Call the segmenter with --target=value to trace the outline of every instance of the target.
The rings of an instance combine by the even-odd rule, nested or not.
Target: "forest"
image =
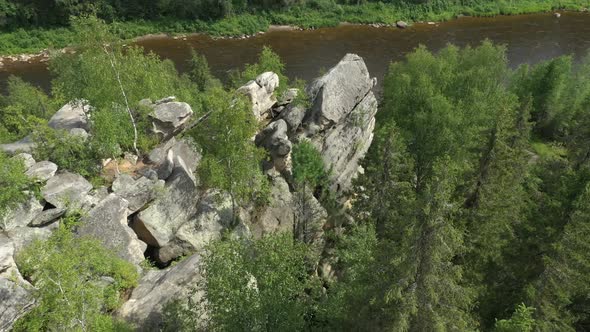
[[[342,200],[331,194],[326,183],[330,170],[325,168],[317,149],[303,141],[293,148],[293,179],[304,194],[309,187],[329,214],[329,219],[344,225],[339,232],[325,231],[337,277],[327,281],[312,272],[319,252],[303,238],[286,232],[250,240],[227,236],[209,245],[202,261],[207,280],[194,291],[205,294],[196,302],[190,294],[165,304],[163,331],[512,331],[585,331],[590,329],[590,54],[579,62],[567,55],[532,65],[509,66],[505,47],[486,42],[476,46],[461,48],[451,45],[435,53],[419,46],[402,61],[391,63],[383,84],[373,142],[363,163],[364,173],[355,180],[349,209],[342,208]],[[78,52],[56,55],[49,64],[54,77],[50,95],[14,76],[9,81],[7,94],[0,99],[0,143],[9,143],[31,134],[35,144],[34,159],[52,161],[64,170],[78,173],[97,185],[107,182],[100,172],[101,159],[120,157],[125,150],[145,155],[159,143],[149,133],[148,109],[128,107],[145,99],[173,95],[190,105],[198,116],[206,115],[204,123],[184,134],[194,140],[204,156],[197,172],[204,187],[227,189],[234,205],[266,200],[268,184],[260,166],[268,156],[250,140],[260,128],[252,119],[248,104],[232,91],[263,72],[273,71],[279,75],[282,91],[305,84],[283,75],[285,65],[269,47],[261,50],[259,62],[237,70],[226,86],[210,74],[206,58],[194,52],[189,73],[178,75],[172,63],[135,47],[124,47],[111,27],[95,17],[73,19]],[[48,240],[36,241],[16,256],[24,277],[35,285],[36,307],[17,321],[14,331],[78,330],[83,331],[127,331],[134,327],[112,315],[126,293],[137,285],[138,273],[130,264],[109,254],[97,241],[72,237],[81,220],[76,211],[63,216],[59,228]],[[25,176],[23,163],[0,152],[0,217],[40,187]],[[85,99],[94,107],[88,140],[51,129],[46,123],[59,107],[73,99]],[[156,12],[135,11],[138,2],[100,1],[94,3],[105,18],[164,16],[176,2],[159,1]],[[15,24],[36,23],[37,2],[2,1],[0,7],[11,10]],[[89,3],[56,1],[54,6],[42,8],[58,21],[38,23],[56,24]],[[105,288],[98,287],[104,275],[114,280]],[[261,3],[255,6],[289,6],[289,3]],[[232,8],[249,8],[249,4],[232,2]],[[309,106],[305,94],[295,102]],[[155,270],[148,260],[142,267]]]

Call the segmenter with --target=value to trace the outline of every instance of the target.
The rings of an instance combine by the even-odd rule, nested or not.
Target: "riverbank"
[[[121,39],[131,41],[143,36],[162,35],[183,36],[188,34],[201,33],[216,38],[244,38],[268,31],[274,26],[295,27],[302,29],[336,26],[344,22],[355,24],[394,25],[396,21],[414,22],[437,22],[446,21],[462,16],[484,16],[513,15],[561,10],[576,11],[587,11],[590,6],[590,0],[554,0],[550,1],[532,0],[523,0],[514,3],[508,2],[489,3],[472,6],[446,5],[415,5],[397,6],[381,3],[368,3],[360,5],[338,5],[328,2],[324,5],[320,2],[315,2],[313,6],[294,6],[287,10],[235,15],[217,21],[207,22],[198,20],[190,21],[169,20],[116,22],[111,24],[113,30]],[[4,59],[20,61],[47,56],[50,49],[62,49],[75,43],[75,35],[70,28],[55,28],[53,29],[21,29],[0,34],[0,56]]]

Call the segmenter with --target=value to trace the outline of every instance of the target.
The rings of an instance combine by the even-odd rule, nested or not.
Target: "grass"
[[[489,2],[478,0],[471,0],[468,5],[460,5],[448,4],[442,0],[426,5],[396,5],[380,3],[367,3],[360,5],[339,5],[329,0],[314,0],[303,6],[295,6],[286,10],[262,12],[256,14],[244,13],[209,22],[198,20],[191,21],[171,19],[148,21],[141,20],[111,23],[119,38],[128,39],[150,34],[165,33],[173,35],[191,33],[204,33],[216,37],[250,35],[267,30],[271,24],[298,26],[304,28],[311,28],[335,26],[342,22],[365,24],[375,23],[392,24],[399,20],[410,22],[425,21],[444,21],[452,19],[460,15],[481,16],[511,15],[552,11],[558,9],[580,11],[590,7],[590,0],[509,0]],[[0,34],[0,55],[11,55],[27,53],[35,53],[48,48],[62,48],[75,43],[74,35],[68,27],[46,29],[20,29]]]

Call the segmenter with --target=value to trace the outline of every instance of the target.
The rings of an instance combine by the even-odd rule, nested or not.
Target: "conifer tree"
[[[580,330],[576,324],[585,321],[588,325],[588,308],[590,304],[590,241],[590,203],[590,182],[587,182],[583,191],[575,201],[574,208],[567,224],[564,228],[560,238],[552,247],[551,252],[544,256],[545,267],[543,272],[535,283],[529,287],[529,295],[532,305],[537,309],[535,313],[539,331],[575,331]]]
[[[491,324],[499,311],[511,310],[515,304],[506,295],[510,289],[508,279],[512,276],[511,267],[504,263],[506,251],[517,241],[514,231],[515,225],[523,223],[526,219],[526,212],[528,201],[525,189],[527,178],[527,157],[526,150],[528,143],[530,128],[527,103],[516,110],[516,102],[512,96],[507,95],[506,105],[498,110],[495,121],[489,131],[487,144],[482,150],[479,166],[476,171],[473,188],[469,190],[464,205],[464,212],[468,234],[467,241],[469,251],[464,257],[464,265],[469,282],[478,289],[479,306],[478,310],[483,325]]]
[[[455,221],[455,214],[460,204],[452,199],[453,188],[456,183],[457,167],[447,158],[434,162],[433,175],[420,189],[415,184],[416,175],[412,160],[406,152],[403,142],[397,134],[394,125],[390,124],[383,127],[378,133],[367,163],[367,172],[361,182],[365,190],[357,205],[357,213],[376,224],[378,228],[378,243],[375,252],[375,273],[377,287],[373,288],[374,294],[385,312],[376,315],[375,319],[380,320],[379,326],[397,331],[443,331],[469,328],[473,325],[469,313],[472,296],[470,291],[462,285],[462,272],[452,259],[462,251],[462,232]]]

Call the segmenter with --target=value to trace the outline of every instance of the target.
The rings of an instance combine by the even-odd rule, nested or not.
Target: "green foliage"
[[[567,135],[575,128],[580,116],[590,105],[590,80],[588,76],[590,72],[590,55],[580,64],[574,67],[571,56],[563,56],[539,64],[533,67],[524,65],[516,72],[513,85],[516,92],[522,99],[528,96],[532,97],[532,119],[535,123],[535,133],[545,139],[553,139]]]
[[[207,60],[204,55],[199,54],[193,49],[191,49],[191,57],[188,62],[189,65],[188,76],[191,81],[196,84],[196,85],[201,92],[203,92],[213,84],[215,79],[211,74]]]
[[[590,182],[586,181],[585,187],[573,203],[569,219],[560,236],[553,244],[550,251],[544,258],[544,271],[528,289],[528,294],[537,309],[536,316],[538,324],[541,330],[549,330],[572,331],[578,330],[575,326],[576,322],[583,322],[588,320],[588,315],[583,309],[587,304],[587,295],[590,291],[590,269],[589,252],[590,248],[587,239],[590,234],[590,210],[588,202],[590,198]]]
[[[459,182],[460,164],[452,161],[447,157],[439,157],[432,161],[432,175],[418,187],[414,163],[404,144],[403,138],[394,124],[389,123],[378,130],[367,161],[365,175],[358,182],[364,189],[355,205],[357,218],[375,225],[378,240],[374,256],[376,262],[368,274],[373,274],[377,280],[375,290],[369,294],[372,303],[377,303],[376,309],[366,308],[373,317],[367,324],[376,324],[379,329],[433,331],[442,331],[452,329],[466,330],[474,326],[470,312],[473,293],[462,281],[462,267],[454,262],[453,258],[464,253],[462,229],[456,219],[459,212],[454,190]]]
[[[39,124],[33,133],[32,138],[36,145],[34,156],[37,160],[49,160],[58,165],[59,169],[66,170],[77,173],[85,177],[91,177],[96,175],[99,170],[100,160],[95,153],[92,146],[89,146],[87,141],[80,137],[71,135],[64,131],[58,131],[51,128],[44,124]]]
[[[0,142],[3,143],[11,142],[22,138],[33,130],[38,120],[46,120],[54,113],[55,108],[49,98],[45,93],[19,78],[11,75],[8,79],[7,95],[0,97]]]
[[[205,185],[211,188],[219,188],[227,191],[231,196],[235,211],[237,201],[254,201],[260,198],[265,185],[265,179],[261,170],[261,163],[265,155],[263,150],[256,147],[251,140],[258,128],[258,124],[251,110],[251,105],[245,97],[228,93],[221,88],[217,87],[210,90],[203,98],[203,109],[211,111],[210,115],[199,125],[190,134],[203,149],[203,159],[200,166],[199,174]]]
[[[406,57],[407,61],[392,64],[385,80],[384,100],[374,141],[365,162],[365,174],[359,183],[364,191],[355,204],[357,218],[374,224],[379,242],[374,255],[378,268],[373,268],[373,275],[385,270],[384,284],[377,283],[384,292],[372,291],[372,302],[387,313],[374,314],[370,323],[396,330],[424,330],[473,329],[480,324],[484,326],[515,303],[501,296],[513,288],[506,289],[514,275],[513,267],[504,267],[504,258],[517,240],[514,234],[518,225],[526,220],[529,206],[526,189],[530,127],[530,104],[507,89],[506,82],[511,76],[503,49],[485,41],[480,47],[460,49],[450,46],[434,55],[422,47]],[[477,299],[478,307],[472,304]]]
[[[238,77],[234,77],[232,82],[235,87],[241,86],[248,81],[256,79],[256,77],[265,72],[273,72],[279,76],[279,86],[274,92],[278,97],[287,89],[288,83],[288,79],[284,73],[285,67],[280,58],[270,47],[264,46],[260,54],[259,55],[258,62],[254,64],[247,64],[243,72],[239,73]]]
[[[533,316],[535,309],[528,307],[523,304],[517,305],[517,307],[511,318],[507,320],[502,320],[496,321],[494,332],[532,332],[534,327],[535,323]]]
[[[14,328],[15,331],[37,331],[58,330],[81,331],[91,330],[96,331],[119,331],[124,325],[115,321],[109,312],[117,308],[121,302],[121,293],[137,285],[138,274],[133,265],[115,257],[95,240],[87,238],[76,238],[69,227],[62,226],[47,240],[34,242],[18,254],[17,263],[22,274],[34,284],[37,303],[33,310],[18,320]],[[64,224],[72,224],[72,220],[62,220]],[[107,278],[112,278],[109,282]]]
[[[195,106],[199,105],[195,86],[186,78],[179,77],[171,61],[163,61],[153,54],[144,54],[143,50],[137,47],[125,48],[118,42],[114,42],[115,38],[110,29],[105,23],[93,17],[85,17],[74,20],[74,28],[79,39],[81,51],[74,54],[63,54],[52,60],[51,69],[56,77],[52,83],[53,93],[57,99],[63,102],[78,99],[84,99],[95,108],[91,115],[91,128],[93,144],[98,157],[103,158],[118,156],[120,151],[133,151],[134,133],[130,116],[126,108],[129,104],[134,120],[138,123],[139,146],[149,150],[154,140],[148,137],[149,123],[146,112],[138,106],[139,101],[145,98],[156,100],[172,95]]]
[[[379,267],[380,263],[377,259],[377,236],[374,228],[370,223],[353,227],[346,235],[339,238],[336,247],[336,255],[339,260],[339,268],[341,275],[337,282],[330,285],[327,299],[321,305],[321,309],[316,319],[322,324],[326,326],[325,330],[379,330],[380,314],[390,309],[383,300],[382,292],[386,284],[388,270]]]
[[[291,103],[295,106],[300,106],[305,108],[306,109],[310,107],[311,105],[311,101],[309,96],[306,92],[305,90],[306,86],[306,81],[301,79],[295,79],[293,83],[291,84],[291,88],[297,89],[297,94],[295,98]]]
[[[564,331],[582,330],[588,326],[588,251],[586,237],[587,184],[590,180],[588,113],[588,59],[574,67],[568,58],[556,59],[531,68],[524,66],[514,72],[508,68],[504,49],[485,43],[480,47],[461,49],[447,47],[435,55],[422,48],[409,55],[407,61],[392,64],[385,80],[384,99],[373,144],[364,163],[365,175],[359,180],[354,212],[356,221],[374,225],[377,241],[367,261],[363,291],[354,292],[356,286],[345,278],[330,296],[344,308],[350,303],[365,302],[361,318],[346,310],[328,315],[328,324],[360,324],[376,330],[468,330],[480,328],[507,331],[555,330]],[[343,264],[342,271],[357,269],[358,263]],[[497,317],[508,317],[516,306],[517,310],[510,320],[495,321]],[[349,300],[341,300],[346,292],[338,287],[350,290]],[[532,305],[536,310],[517,305],[523,301]],[[531,130],[537,135],[531,142]]]
[[[18,203],[26,199],[27,195],[24,191],[31,188],[31,182],[25,174],[25,168],[22,160],[15,158],[9,158],[4,152],[0,151],[0,186],[2,189],[0,192],[0,220],[2,220],[6,213]],[[0,228],[4,228],[7,225],[0,225]]]
[[[434,160],[445,155],[468,168],[474,167],[471,163],[477,159],[473,154],[483,143],[484,136],[482,132],[490,125],[496,111],[513,102],[502,86],[508,73],[505,48],[493,46],[490,42],[484,42],[480,47],[459,49],[453,46],[446,47],[435,56],[422,46],[408,56],[406,63],[392,63],[384,82],[384,103],[380,121],[387,121],[392,118],[398,125],[416,164],[418,184],[429,177]]]
[[[302,186],[313,189],[321,185],[326,185],[328,180],[327,174],[322,157],[320,153],[311,142],[304,140],[294,146],[292,150],[293,176],[296,183]]]
[[[307,272],[307,263],[308,249],[303,244],[296,242],[288,233],[268,236],[252,242],[236,239],[229,239],[211,244],[207,253],[203,260],[205,275],[205,280],[201,290],[204,291],[205,301],[183,305],[178,302],[172,303],[167,312],[176,311],[181,314],[168,314],[171,319],[167,324],[173,324],[180,331],[197,331],[197,326],[179,323],[178,318],[188,319],[199,317],[202,312],[208,313],[205,329],[211,331],[299,331],[303,329],[308,308],[308,297],[306,290],[310,285],[310,278]]]
[[[498,310],[509,310],[511,303],[509,299],[518,300],[501,294],[502,283],[510,284],[502,278],[508,274],[503,257],[516,241],[515,229],[526,220],[530,202],[527,198],[527,183],[530,179],[527,167],[530,130],[528,105],[518,112],[511,109],[512,105],[507,104],[505,108],[498,111],[497,116],[488,134],[488,141],[482,149],[476,173],[476,182],[468,192],[464,205],[468,234],[467,243],[470,247],[470,252],[466,254],[464,263],[466,267],[465,277],[480,293],[480,316],[485,318],[484,324],[490,324]]]

